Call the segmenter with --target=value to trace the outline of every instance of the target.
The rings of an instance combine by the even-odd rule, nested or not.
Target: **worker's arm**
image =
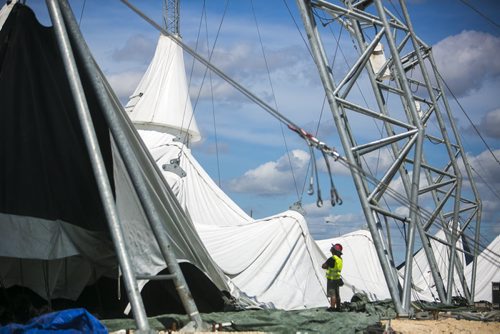
[[[334,260],[333,258],[329,258],[322,264],[322,268],[324,269],[328,269],[328,267],[334,267],[335,263],[334,264]]]

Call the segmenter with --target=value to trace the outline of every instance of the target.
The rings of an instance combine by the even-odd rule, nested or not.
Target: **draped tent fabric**
[[[153,59],[125,108],[137,128],[141,129],[162,131],[180,135],[188,134],[187,142],[195,142],[201,139],[199,130],[196,121],[193,117],[191,102],[188,93],[182,50],[168,37],[161,35],[158,41],[156,50]],[[175,113],[163,112],[168,109],[179,111]]]
[[[58,49],[53,28],[40,25],[30,8],[20,4],[11,5],[11,12],[3,9],[1,13],[9,13],[0,32],[0,97],[2,104],[0,111],[0,226],[0,280],[4,287],[18,285],[30,288],[42,297],[76,299],[84,287],[102,276],[117,277],[117,262],[107,223],[66,75]],[[74,53],[100,148],[115,198],[117,209],[132,265],[138,274],[154,275],[167,267],[151,231],[146,214],[128,172],[128,167],[116,146],[105,119],[104,114],[76,51]],[[155,210],[163,223],[178,262],[189,262],[202,272],[219,291],[237,292],[207,252],[190,219],[185,213],[160,173],[127,116],[123,113],[113,93],[108,91],[116,106],[115,112],[133,156],[129,157],[140,167],[141,177]]]
[[[346,283],[340,290],[343,299],[349,299],[356,293],[360,292],[364,293],[373,301],[390,298],[389,291],[376,253],[371,234],[365,230],[360,230],[335,238],[317,241],[318,245],[326,256],[331,256],[330,249],[331,245],[337,243],[342,244],[344,265],[341,275]],[[491,282],[500,282],[500,269],[499,264],[491,254],[500,253],[500,237],[497,237],[478,258],[477,276],[475,301],[484,300],[491,301]],[[428,260],[422,248],[415,253],[413,261],[412,280],[412,300],[420,300],[434,302],[439,300],[435,285],[430,270]],[[446,286],[448,274],[449,247],[431,238],[430,243],[433,250],[440,273]],[[455,269],[452,296],[464,296],[464,292]],[[472,276],[472,263],[468,263],[465,270],[465,278],[470,286]],[[445,240],[445,231],[441,229],[433,235],[438,239]],[[459,250],[457,260],[465,266],[465,256]],[[401,279],[404,275],[404,265],[397,271]],[[457,242],[457,250],[463,249],[461,238]]]
[[[430,269],[426,254],[422,248],[413,256],[412,273],[412,289],[413,299],[418,299],[428,301],[435,301],[439,300],[438,294],[436,288]],[[434,239],[430,239],[430,245],[433,251],[437,266],[443,280],[445,287],[447,282],[448,276],[449,261],[450,251],[448,246],[441,243]],[[465,296],[459,279],[454,269],[454,280],[452,296]],[[446,240],[445,231],[441,229],[435,233],[434,237],[441,240]],[[460,262],[465,269],[465,258],[463,252],[459,251],[456,260]],[[456,246],[458,250],[463,250],[462,240],[458,239]],[[404,266],[398,270],[401,278],[404,274]]]
[[[345,283],[340,289],[341,297],[343,301],[349,301],[355,293],[365,293],[369,299],[373,301],[391,298],[370,232],[365,230],[359,230],[334,238],[319,240],[317,242],[321,250],[326,256],[331,257],[330,249],[333,244],[340,243],[343,247],[343,267],[341,275]]]
[[[186,174],[185,178],[169,171],[162,172],[182,206],[189,214],[203,243],[212,257],[225,274],[244,295],[264,307],[287,309],[296,309],[326,306],[328,302],[326,296],[326,279],[320,264],[326,259],[309,233],[306,221],[300,213],[291,210],[263,219],[255,220],[242,211],[214,182],[191,154],[191,150],[175,140],[175,136],[155,131],[139,130],[140,134],[156,162],[161,167],[180,155],[180,167]]]
[[[497,257],[500,253],[500,234],[482,251],[477,260],[477,269],[474,301],[486,301],[493,302],[493,288],[492,283],[500,283],[500,262]],[[472,278],[473,263],[469,263],[466,268],[465,273],[465,277],[470,281]]]
[[[177,81],[177,78],[186,78],[181,48],[165,36],[160,36],[153,60],[127,105],[127,113],[137,127],[144,142],[185,212],[190,216],[203,243],[217,264],[236,287],[246,296],[262,306],[286,309],[295,309],[324,306],[328,303],[325,290],[326,282],[321,265],[324,257],[309,233],[304,217],[296,211],[287,211],[265,219],[255,220],[238,207],[214,182],[192,155],[189,147],[179,140],[188,135],[195,139],[198,134],[195,120],[190,109],[186,112],[185,104],[189,97],[185,80]],[[171,161],[179,158],[180,166],[173,166]],[[172,83],[182,87],[171,90]],[[191,126],[187,125],[186,118],[190,119]]]

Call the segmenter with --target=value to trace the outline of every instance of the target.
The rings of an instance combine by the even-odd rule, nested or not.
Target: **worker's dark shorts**
[[[327,279],[327,292],[328,296],[332,297],[336,297],[337,296],[339,292],[339,288],[341,285],[341,280],[331,280]]]

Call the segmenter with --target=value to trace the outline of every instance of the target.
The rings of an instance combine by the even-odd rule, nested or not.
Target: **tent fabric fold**
[[[0,97],[2,104],[0,112],[0,207],[0,279],[4,287],[18,285],[30,288],[44,298],[60,298],[75,299],[86,285],[91,284],[101,276],[116,277],[118,264],[90,161],[59,50],[56,44],[53,28],[40,25],[31,9],[21,4],[14,4],[0,32]],[[74,53],[108,177],[111,184],[128,251],[136,274],[154,275],[167,267],[150,228],[146,214],[121,153],[114,141],[104,113],[77,52]],[[189,262],[210,279],[220,292],[234,290],[229,281],[213,261],[197,234],[193,225],[164,180],[123,109],[116,104],[116,112],[127,143],[133,153],[131,160],[138,165],[148,194],[172,244],[172,250],[179,262]],[[117,103],[114,94],[109,91],[110,98]]]
[[[289,210],[271,217],[255,220],[242,211],[215,183],[193,156],[190,149],[175,140],[175,135],[149,130],[139,130],[140,134],[159,167],[180,156],[180,167],[186,174],[185,178],[169,171],[161,171],[182,206],[190,216],[203,243],[217,264],[225,274],[244,295],[264,307],[287,309],[297,309],[326,306],[328,302],[326,295],[326,280],[321,264],[325,258],[310,234],[304,217],[296,211]]]
[[[196,122],[193,117],[191,102],[188,92],[182,50],[168,37],[160,35],[154,57],[143,77],[130,99],[125,108],[138,129],[165,131],[176,134],[188,142],[195,142],[201,139],[200,133]],[[180,110],[178,113],[164,113],[166,109]],[[184,134],[188,134],[188,138],[184,138]]]
[[[333,244],[340,243],[343,247],[343,264],[342,275],[345,285],[340,288],[340,292],[342,300],[350,300],[355,293],[365,293],[369,299],[373,301],[391,298],[370,232],[366,230],[359,230],[338,237],[317,241],[318,245],[326,256],[331,256],[330,248]]]
[[[192,220],[202,242],[220,269],[244,297],[263,307],[295,309],[325,306],[329,303],[326,297],[326,279],[320,265],[325,258],[310,234],[304,217],[296,211],[287,211],[268,218],[256,220],[249,216],[219,188],[193,156],[187,142],[177,140],[191,134],[189,129],[197,129],[185,125],[185,119],[189,116],[189,124],[197,125],[190,108],[187,114],[185,104],[189,99],[186,81],[179,81],[175,78],[186,77],[181,48],[166,36],[160,36],[157,49],[149,67],[127,105],[127,113],[138,129],[144,143],[183,209]],[[163,119],[177,125],[158,127]],[[170,90],[166,83],[184,86]],[[179,159],[179,166],[173,166],[171,161]],[[179,169],[186,174],[178,173]]]

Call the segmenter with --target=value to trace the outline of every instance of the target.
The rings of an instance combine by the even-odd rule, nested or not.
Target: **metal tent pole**
[[[434,112],[437,118],[447,151],[451,161],[456,178],[455,177],[456,186],[455,191],[456,195],[454,200],[453,223],[451,242],[451,254],[449,264],[447,288],[448,293],[446,301],[449,305],[451,302],[454,266],[456,255],[456,243],[457,239],[455,238],[459,216],[460,202],[460,195],[462,187],[462,176],[453,152],[448,135],[437,100],[433,91],[430,79],[427,71],[420,51],[421,47],[416,38],[412,23],[410,19],[408,11],[404,2],[400,0],[400,4],[411,38],[421,70],[422,75],[432,102],[435,108]],[[468,300],[470,298],[466,284],[462,280],[462,284]]]
[[[148,220],[161,252],[166,262],[175,286],[186,312],[195,324],[197,328],[201,328],[203,324],[201,317],[197,308],[176,258],[160,217],[149,192],[147,186],[137,162],[134,158],[134,153],[129,144],[125,133],[121,127],[120,122],[116,113],[126,114],[124,110],[116,110],[114,105],[103,82],[105,79],[101,75],[78,27],[77,23],[69,6],[66,0],[60,0],[62,4],[62,10],[65,21],[68,25],[71,36],[77,41],[77,50],[82,58],[85,67],[89,74],[93,86],[99,98],[99,102],[103,108],[106,119],[131,179],[146,213]]]
[[[422,228],[419,221],[416,226],[418,229],[419,234],[422,240],[422,244],[424,251],[427,256],[438,294],[441,300],[446,300],[446,295],[443,284],[441,275],[436,262],[434,253],[430,246],[428,238]],[[387,116],[387,105],[380,88],[377,83],[373,69],[370,63],[368,61],[367,65],[371,69],[368,71],[368,75],[373,91],[374,91],[376,100],[380,110]],[[350,33],[355,35],[358,45],[362,50],[366,48],[365,40],[359,22],[351,18],[353,32]],[[409,176],[404,171],[404,170],[401,164],[399,168],[402,182],[407,196],[411,196],[410,192],[411,186]],[[387,134],[391,134],[395,132],[391,123],[384,121],[384,125],[386,129]],[[398,156],[400,152],[400,149],[396,143],[392,143],[391,147],[395,155]]]
[[[357,165],[356,160],[352,152],[352,148],[349,142],[349,135],[344,128],[340,111],[335,101],[333,94],[335,90],[335,86],[328,70],[328,63],[325,56],[325,53],[321,45],[320,40],[314,20],[312,16],[310,4],[305,0],[296,0],[310,44],[314,59],[316,63],[327,97],[334,120],[337,127],[347,160],[351,163]],[[383,241],[379,234],[378,223],[371,211],[369,203],[367,201],[367,195],[365,191],[362,178],[357,169],[351,169],[352,176],[359,196],[361,205],[367,219],[367,221],[390,293],[398,314],[404,314],[408,311],[403,308],[399,296],[398,284],[397,277],[394,276],[394,265],[390,260],[383,244]]]
[[[438,87],[442,95],[443,102],[447,113],[449,122],[461,155],[469,182],[475,199],[475,204],[477,208],[476,216],[475,237],[474,252],[473,263],[472,278],[470,284],[471,285],[470,298],[469,302],[473,304],[475,295],[475,289],[477,266],[477,259],[479,255],[479,247],[480,231],[482,208],[482,204],[477,186],[474,181],[472,171],[462,143],[460,135],[453,117],[449,103],[445,93],[445,90],[442,83],[443,81],[437,69],[432,52],[431,50],[429,53],[429,60],[432,66]]]
[[[115,245],[119,263],[124,276],[125,285],[132,307],[135,320],[139,330],[144,331],[150,330],[144,307],[132,269],[125,245],[125,241],[116,209],[113,195],[108,177],[103,160],[87,102],[66,29],[64,25],[59,4],[57,0],[46,0],[47,5],[52,22],[54,26],[56,38],[68,76],[71,91],[76,103],[76,108],[86,145],[88,149],[90,159],[109,226],[114,245]]]
[[[417,140],[415,148],[411,192],[410,200],[412,204],[410,207],[410,228],[407,248],[402,301],[402,306],[405,310],[409,310],[411,306],[411,279],[415,234],[416,224],[418,224],[418,194],[420,179],[420,172],[423,148],[423,141],[425,132],[415,106],[406,76],[399,56],[399,52],[395,42],[391,34],[387,34],[386,39],[393,57],[393,63],[397,72],[400,86],[403,92],[402,98],[406,103],[407,108],[408,108],[414,124],[418,129]],[[385,13],[385,10],[380,0],[375,0],[374,2],[384,27],[386,31],[390,31],[390,26]]]

